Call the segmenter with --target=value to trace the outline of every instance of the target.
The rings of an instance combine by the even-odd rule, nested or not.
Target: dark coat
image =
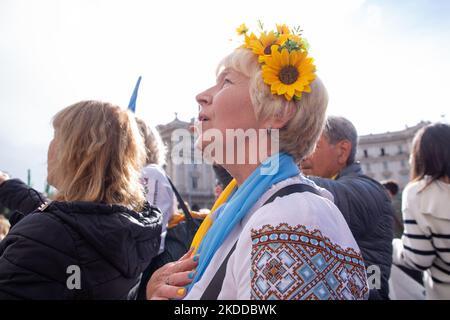
[[[157,253],[159,248],[161,228],[161,213],[154,207],[147,204],[142,213],[137,213],[122,206],[88,202],[53,202],[36,210],[44,200],[38,192],[28,187],[19,180],[9,180],[0,185],[0,204],[23,213],[23,218],[17,221],[21,214],[16,211],[11,220],[15,223],[4,240],[0,242],[0,299],[122,299],[133,298],[143,270]],[[76,281],[74,268],[79,268],[81,289],[74,288]]]
[[[388,283],[392,262],[393,218],[394,214],[391,202],[383,186],[378,182],[363,174],[361,167],[359,163],[354,163],[343,170],[335,180],[327,179],[316,177],[310,177],[317,185],[326,189],[333,194],[335,203],[342,213],[348,224],[359,247],[367,267],[375,265],[380,267],[381,275],[381,289],[376,291],[371,290],[371,298],[377,298],[388,299],[389,290]],[[374,273],[368,272],[369,277]]]

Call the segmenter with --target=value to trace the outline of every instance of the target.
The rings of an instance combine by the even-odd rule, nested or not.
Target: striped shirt
[[[404,233],[401,239],[394,239],[393,246],[393,263],[409,267],[418,270],[425,271],[424,278],[424,284],[426,289],[427,299],[450,299],[450,185],[440,181],[435,181],[425,188],[426,180],[410,183],[405,189],[403,193],[402,209],[404,222]]]

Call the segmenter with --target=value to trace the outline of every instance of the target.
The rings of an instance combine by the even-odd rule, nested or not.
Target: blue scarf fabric
[[[199,255],[199,262],[194,280],[188,288],[190,289],[196,282],[200,280],[215,253],[222,244],[233,229],[246,215],[253,206],[270,187],[275,184],[288,178],[298,175],[300,171],[298,167],[291,156],[285,153],[277,153],[264,161],[245,181],[234,193],[227,202],[222,205],[218,210],[215,220],[200,244],[197,252]],[[264,174],[268,166],[275,160],[278,156],[278,170],[271,175]]]

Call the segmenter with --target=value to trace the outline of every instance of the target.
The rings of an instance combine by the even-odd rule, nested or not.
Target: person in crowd
[[[227,170],[220,165],[216,163],[214,163],[212,167],[216,177],[216,181],[215,190],[214,189],[216,199],[217,199],[226,187],[232,180],[233,178],[228,172]]]
[[[161,241],[159,253],[163,252],[168,223],[173,215],[177,210],[177,200],[167,176],[162,166],[165,156],[165,148],[158,133],[147,125],[143,120],[136,118],[137,123],[141,134],[143,136],[146,149],[146,157],[145,166],[142,171],[141,181],[144,187],[144,191],[146,196],[146,200],[151,204],[159,208],[163,215]]]
[[[0,215],[0,242],[3,240],[8,233],[10,228],[10,224],[8,220],[2,215]]]
[[[355,161],[357,146],[357,131],[351,122],[345,118],[341,117],[329,116],[314,153],[300,162],[303,173],[309,176],[317,185],[326,189],[333,194],[335,203],[343,214],[361,250],[367,268],[373,266],[381,272],[380,288],[371,287],[370,294],[370,299],[388,299],[389,293],[388,283],[392,261],[393,217],[393,210],[389,199],[382,185],[376,181],[363,174],[360,164]]]
[[[199,137],[196,143],[200,149],[228,171],[235,178],[225,189],[200,227],[193,241],[193,256],[186,257],[173,265],[163,266],[149,281],[147,287],[147,299],[183,298],[188,299],[256,299],[364,299],[368,294],[367,278],[361,254],[346,221],[331,200],[331,194],[317,187],[302,175],[296,163],[312,151],[323,127],[328,99],[325,87],[315,73],[315,68],[301,37],[284,26],[279,26],[279,32],[262,33],[260,37],[245,34],[245,44],[228,55],[219,65],[216,84],[196,96],[199,106]],[[238,135],[244,131],[259,132],[252,139],[229,138],[230,130]],[[195,259],[199,259],[195,271],[189,270]],[[208,136],[213,133],[221,133],[213,142]],[[188,288],[182,288],[188,282]],[[267,37],[274,41],[267,42]]]
[[[450,160],[450,128],[448,124],[437,123],[429,125],[418,131],[414,138],[410,159],[411,165],[411,181],[405,188],[402,195],[402,208],[404,227],[404,232],[401,239],[393,239],[393,262],[398,265],[405,266],[416,270],[425,271],[423,279],[427,299],[450,299]]]
[[[392,180],[387,180],[389,181],[382,181],[381,183],[388,193],[392,201],[395,197],[396,197],[399,191],[399,187],[397,183],[396,182]]]
[[[133,116],[118,106],[98,101],[82,101],[65,108],[56,114],[53,120],[54,136],[48,148],[47,182],[58,190],[53,202],[46,199],[38,192],[16,179],[10,179],[5,175],[0,175],[0,203],[14,211],[14,226],[0,244],[0,299],[122,299],[133,298],[143,270],[157,253],[160,245],[161,223],[161,213],[145,201],[143,189],[138,178],[145,160],[145,147]]]
[[[390,180],[386,180],[388,181],[382,181],[380,182],[383,186],[388,194],[391,200],[393,208],[394,214],[394,237],[401,237],[401,236],[403,232],[403,227],[401,215],[401,202],[398,198],[397,196],[399,192],[399,186],[396,181]]]
[[[387,192],[392,202],[394,213],[394,238],[400,238],[403,233],[403,226],[402,219],[401,204],[397,204],[397,195],[399,191],[399,187],[397,183],[391,179],[387,181],[382,181],[380,182],[383,186]],[[395,267],[397,267],[421,285],[424,285],[422,280],[423,276],[422,271],[416,270],[411,269],[404,266],[399,266],[399,265]],[[392,279],[392,273],[391,276]]]

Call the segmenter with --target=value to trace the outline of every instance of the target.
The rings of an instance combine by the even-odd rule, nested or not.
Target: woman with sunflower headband
[[[258,137],[257,143],[228,141],[220,146],[221,150],[212,154],[213,159],[222,165],[234,178],[218,199],[193,240],[194,258],[190,258],[191,251],[178,262],[162,267],[150,280],[147,287],[147,298],[222,299],[366,299],[368,294],[366,274],[360,251],[342,215],[332,201],[332,196],[303,176],[297,164],[313,150],[324,125],[328,99],[326,89],[316,74],[313,59],[309,57],[307,46],[297,30],[292,31],[284,25],[271,32],[262,31],[258,38],[243,25],[237,31],[245,36],[245,44],[226,57],[219,65],[216,84],[198,95],[200,131],[197,146],[205,153],[212,145],[207,133],[211,129],[226,136],[229,130],[242,131],[254,130],[267,132],[271,139]],[[227,161],[240,152],[245,155],[244,161]],[[252,163],[252,151],[266,156]],[[223,164],[217,155],[222,153],[227,160]]]

